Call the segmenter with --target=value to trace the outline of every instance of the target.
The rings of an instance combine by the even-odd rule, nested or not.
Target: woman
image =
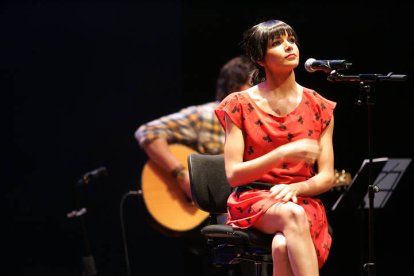
[[[296,33],[290,26],[280,20],[269,20],[256,25],[245,32],[243,43],[245,54],[254,62],[257,69],[253,78],[254,86],[246,90],[230,94],[220,104],[215,111],[226,132],[224,151],[226,175],[231,186],[235,188],[228,200],[228,224],[234,227],[244,228],[253,227],[265,233],[274,234],[272,243],[273,275],[319,275],[319,271],[327,259],[332,240],[328,232],[328,224],[324,206],[317,196],[329,190],[334,182],[334,155],[332,142],[334,122],[333,113],[336,103],[326,99],[315,91],[304,87],[296,82],[294,70],[299,65],[299,52]],[[248,184],[252,182],[264,182],[272,185],[266,185]]]

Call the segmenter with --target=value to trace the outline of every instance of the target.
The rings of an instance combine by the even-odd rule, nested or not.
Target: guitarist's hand
[[[193,230],[209,217],[209,213],[198,208],[190,199],[191,193],[188,169],[184,165],[180,167],[179,164],[186,164],[188,156],[196,151],[184,145],[178,144],[172,144],[168,146],[174,158],[163,159],[159,151],[163,147],[161,143],[155,143],[163,140],[158,139],[150,143],[152,151],[148,150],[151,154],[151,158],[143,167],[141,178],[141,188],[145,205],[149,213],[157,223],[171,231],[176,232],[180,234],[184,231]],[[171,171],[175,167],[175,172]],[[164,204],[159,204],[161,200]]]
[[[183,170],[177,175],[176,179],[180,188],[185,194],[188,201],[191,202],[192,200],[192,195],[191,191],[189,174],[187,170]]]

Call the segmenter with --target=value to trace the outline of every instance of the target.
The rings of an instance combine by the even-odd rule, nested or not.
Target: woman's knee
[[[281,232],[277,232],[279,233],[276,233],[272,241],[272,251],[274,255],[282,255],[287,254],[287,245],[286,238]]]
[[[302,228],[306,228],[306,230],[309,226],[307,215],[303,207],[299,205],[295,204],[291,204],[287,205],[284,211],[285,213],[286,225],[290,225],[296,227]]]

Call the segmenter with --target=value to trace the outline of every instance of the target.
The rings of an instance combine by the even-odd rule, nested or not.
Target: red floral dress
[[[236,92],[229,95],[222,101],[215,111],[220,122],[225,127],[224,118],[226,114],[230,117],[234,124],[242,130],[245,142],[244,160],[248,161],[259,157],[282,145],[299,139],[308,138],[319,140],[321,135],[330,122],[336,103],[326,99],[312,89],[304,88],[300,104],[291,112],[285,116],[279,117],[263,111],[250,97],[247,92]],[[251,226],[266,212],[268,208],[277,202],[273,197],[269,197],[269,190],[250,189],[239,189],[231,194],[228,200],[228,225],[241,228],[247,228]],[[298,204],[304,208],[310,224],[310,229],[313,241],[317,253],[319,267],[321,268],[328,256],[332,240],[328,230],[328,225],[325,208],[321,200],[315,197],[298,197]],[[276,184],[280,183],[289,184],[307,180],[315,174],[314,167],[302,161],[285,163],[280,167],[276,167],[260,177],[257,181]]]

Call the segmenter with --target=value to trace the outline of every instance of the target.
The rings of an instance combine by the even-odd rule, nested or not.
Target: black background
[[[362,105],[356,105],[360,95],[358,83],[331,83],[324,72],[307,73],[303,68],[305,59],[345,59],[353,64],[344,74],[407,74],[406,82],[377,82],[372,85],[373,119],[373,157],[413,157],[412,134],[413,107],[412,100],[412,50],[410,20],[412,5],[399,0],[381,4],[375,1],[187,1],[88,1],[5,1],[0,6],[0,56],[3,157],[2,166],[2,214],[4,275],[81,275],[81,258],[84,251],[79,219],[67,219],[66,214],[78,208],[73,198],[79,189],[74,186],[83,174],[102,166],[107,168],[109,175],[82,188],[81,206],[87,207],[86,221],[88,234],[99,275],[126,275],[122,239],[120,205],[122,197],[129,191],[139,189],[141,170],[147,159],[132,135],[139,125],[185,106],[213,100],[217,72],[227,60],[241,53],[239,45],[242,32],[260,20],[275,18],[290,23],[300,37],[301,65],[296,69],[297,81],[338,103],[335,113],[335,167],[354,174],[368,155],[367,109],[365,93],[361,93]],[[375,212],[375,260],[378,275],[401,274],[411,268],[413,240],[408,226],[412,208],[410,204],[413,174],[410,166],[385,208]],[[152,275],[181,275],[184,269],[183,256],[179,253],[182,246],[180,239],[170,238],[153,229],[145,220],[145,210],[136,197],[127,197],[123,203],[126,233],[132,273],[139,276],[150,269]],[[321,273],[325,275],[362,275],[362,263],[366,262],[368,238],[366,221],[352,213],[333,216],[334,242],[329,260]]]

